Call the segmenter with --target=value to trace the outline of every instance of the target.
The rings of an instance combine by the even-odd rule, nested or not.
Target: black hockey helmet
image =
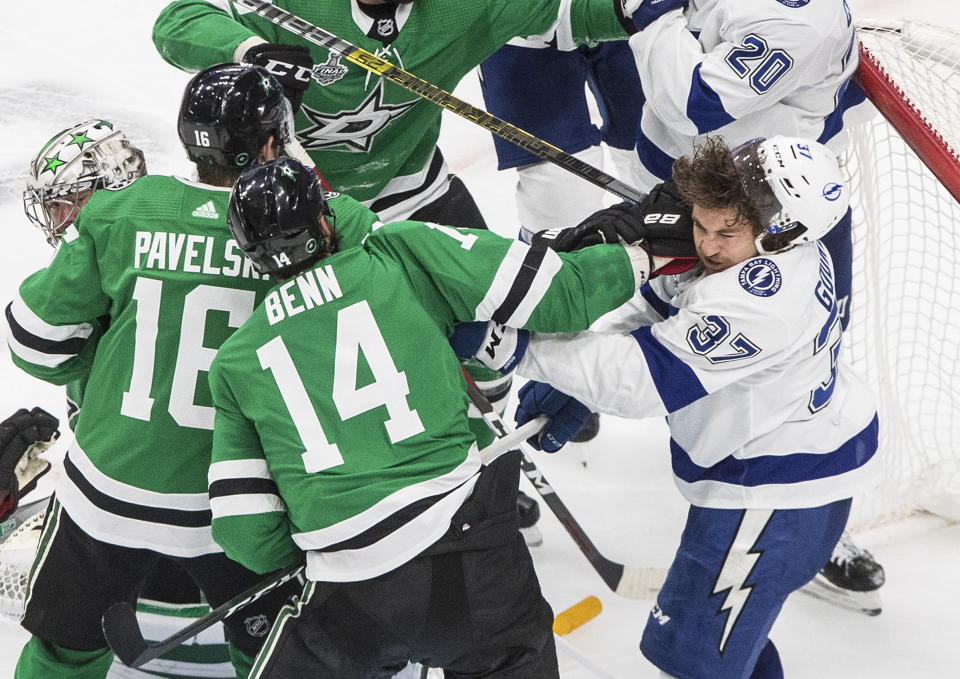
[[[196,163],[205,161],[217,166],[231,168],[244,168],[255,162],[263,145],[272,133],[281,145],[288,138],[286,105],[281,87],[274,77],[262,67],[246,64],[221,64],[203,70],[190,80],[183,95],[178,122],[179,136],[191,161]]]
[[[249,168],[240,175],[231,193],[228,214],[228,223],[238,244],[260,273],[287,276],[296,274],[335,249],[333,245],[335,239],[326,237],[320,225],[321,216],[334,217],[315,172],[294,159],[282,157],[276,160]]]

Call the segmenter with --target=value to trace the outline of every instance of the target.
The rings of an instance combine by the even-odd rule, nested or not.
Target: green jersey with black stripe
[[[166,7],[155,22],[153,40],[162,58],[180,68],[195,71],[220,63],[233,61],[259,37],[269,42],[303,45],[310,49],[313,63],[312,77],[296,119],[296,136],[334,187],[369,205],[386,221],[409,217],[413,210],[440,196],[446,187],[447,168],[436,151],[442,108],[345,60],[331,50],[310,43],[227,0],[177,0]],[[445,90],[452,91],[464,76],[513,37],[539,36],[564,50],[592,41],[626,39],[620,0],[419,0],[393,7],[364,8],[355,0],[275,0],[275,4]]]
[[[543,332],[579,331],[632,296],[636,280],[630,250],[618,245],[598,246],[563,255],[481,231],[399,221],[376,230],[362,247],[341,251],[273,289],[246,323],[221,348],[210,370],[210,384],[217,412],[210,489],[214,536],[231,558],[261,573],[301,560],[307,551],[308,577],[320,580],[357,580],[385,573],[425,549],[448,529],[451,516],[469,495],[480,467],[476,441],[467,424],[468,403],[460,366],[446,339],[457,321],[491,320]]]
[[[58,384],[87,378],[75,440],[66,457],[57,496],[78,525],[96,539],[129,547],[144,547],[175,556],[189,557],[220,550],[209,535],[210,511],[206,490],[214,414],[206,376],[217,347],[253,312],[273,283],[255,272],[235,242],[226,223],[229,190],[165,176],[145,176],[123,189],[97,191],[64,235],[53,262],[24,281],[5,315],[13,361],[33,375]],[[347,196],[337,196],[330,201],[347,241],[357,243],[377,220],[372,212]],[[96,340],[96,321],[107,318],[102,335]]]

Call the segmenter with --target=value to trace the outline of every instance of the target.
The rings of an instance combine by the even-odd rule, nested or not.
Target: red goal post
[[[960,41],[960,32],[923,22],[860,23],[860,66],[855,79],[883,116],[851,128],[851,142],[844,161],[850,176],[854,217],[854,270],[851,322],[845,341],[847,359],[867,378],[880,400],[882,481],[856,499],[850,526],[862,529],[925,510],[960,519],[960,249]]]
[[[960,56],[955,50],[960,48],[956,40],[960,35],[946,28],[912,22],[904,22],[897,26],[863,26],[859,27],[860,45],[860,63],[855,78],[870,100],[890,123],[914,152],[944,185],[956,200],[960,201],[960,158],[954,145],[960,141],[956,139],[946,140],[936,126],[937,119],[928,120],[924,104],[914,100],[909,89],[912,82],[911,76],[920,77],[920,72],[907,73],[898,69],[905,61],[916,64],[931,62],[941,67],[955,67]],[[900,50],[906,59],[896,62],[891,61],[890,52]],[[934,78],[938,75],[933,71],[923,77]],[[960,77],[954,69],[954,77]]]

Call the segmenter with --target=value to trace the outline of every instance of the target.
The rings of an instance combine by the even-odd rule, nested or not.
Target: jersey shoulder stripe
[[[643,354],[645,361],[660,397],[668,412],[674,412],[707,395],[707,391],[693,369],[661,343],[653,334],[650,326],[644,326],[631,333]]]

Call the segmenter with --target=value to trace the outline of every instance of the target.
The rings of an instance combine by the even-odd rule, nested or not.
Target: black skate
[[[811,582],[804,586],[801,591],[828,602],[873,616],[881,614],[882,606],[878,590],[884,584],[885,576],[884,569],[867,550],[859,548],[845,531],[834,549],[830,560]]]

